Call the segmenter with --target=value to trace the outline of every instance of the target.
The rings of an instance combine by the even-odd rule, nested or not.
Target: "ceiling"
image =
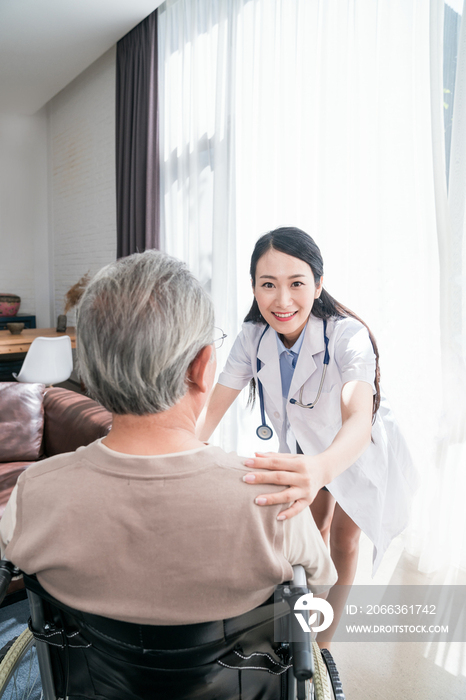
[[[163,0],[0,0],[0,114],[32,115],[157,7]],[[463,0],[446,0],[456,11],[461,13]]]
[[[0,0],[0,114],[32,115],[150,13],[160,4],[163,0]]]

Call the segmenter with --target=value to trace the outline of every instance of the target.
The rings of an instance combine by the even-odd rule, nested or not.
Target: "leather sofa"
[[[62,453],[73,451],[107,434],[111,426],[111,414],[94,401],[80,394],[61,388],[47,388],[42,384],[36,384],[0,382],[0,517],[3,512],[20,473],[39,460]]]

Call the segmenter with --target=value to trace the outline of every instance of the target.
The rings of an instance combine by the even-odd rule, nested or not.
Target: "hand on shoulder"
[[[244,460],[245,466],[261,470],[249,473],[242,478],[246,483],[257,484],[274,484],[286,487],[283,491],[259,496],[255,499],[257,505],[269,505],[292,502],[291,506],[279,514],[278,519],[282,520],[294,517],[311,504],[319,491],[325,484],[327,480],[327,475],[319,456],[267,453],[256,453],[255,457]]]

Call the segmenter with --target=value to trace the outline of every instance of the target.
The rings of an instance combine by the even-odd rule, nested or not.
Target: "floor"
[[[332,652],[338,668],[347,700],[447,700],[466,700],[466,642],[434,643],[412,642],[393,643],[387,642],[333,642]],[[371,580],[371,544],[366,538],[362,538],[359,562],[355,583],[360,585],[385,584],[421,585],[426,584],[443,585],[445,582],[466,585],[466,572],[455,573],[453,580],[451,572],[440,572],[432,576],[425,576],[417,570],[415,559],[403,551],[403,540],[401,535],[391,545],[375,578]]]
[[[3,693],[1,698],[16,698],[20,696],[22,700],[41,700],[41,684],[39,678],[39,671],[35,654],[28,653],[26,656],[20,668],[17,672],[17,676],[15,680],[11,680],[10,683]],[[0,609],[0,648],[3,653],[3,648],[8,642],[22,633],[26,627],[30,614],[27,600],[22,601]],[[15,684],[22,689],[28,687],[28,691],[18,693],[14,692],[13,688]]]

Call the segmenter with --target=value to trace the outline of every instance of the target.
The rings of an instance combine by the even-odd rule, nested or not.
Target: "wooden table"
[[[76,348],[76,336],[74,327],[68,327],[65,333],[58,333],[55,328],[29,329],[24,328],[21,333],[16,335],[12,334],[8,330],[0,331],[0,355],[7,355],[21,353],[27,353],[34,339],[38,337],[57,338],[67,334],[71,340],[72,348]]]

